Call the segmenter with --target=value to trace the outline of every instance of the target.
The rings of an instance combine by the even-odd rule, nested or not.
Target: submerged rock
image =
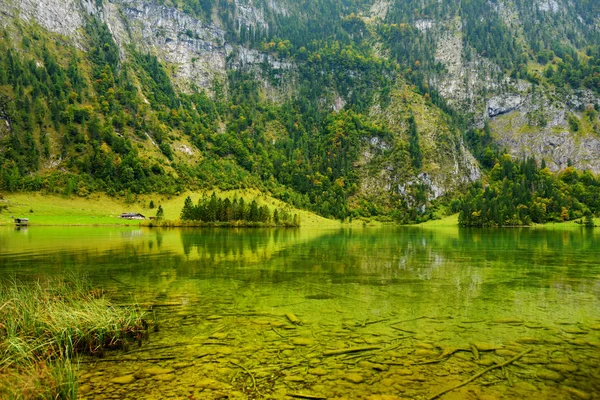
[[[163,381],[170,381],[174,379],[175,379],[175,375],[171,374],[157,374],[159,375],[154,375],[153,378],[154,380]]]
[[[517,355],[518,353],[514,351],[506,349],[499,349],[495,351],[496,354],[503,357],[513,357]]]
[[[224,332],[217,332],[213,334],[208,338],[221,340],[223,339],[226,339],[228,336],[228,334]]]
[[[516,339],[516,342],[522,344],[539,344],[541,341],[538,339],[534,337],[523,337]]]
[[[318,368],[309,369],[309,374],[320,376],[324,376],[328,374],[327,370],[321,367],[316,367]]]
[[[290,382],[304,382],[305,380],[306,379],[302,376],[296,375],[289,375],[285,377],[284,380]]]
[[[172,368],[177,369],[181,369],[186,368],[191,366],[192,364],[188,362],[179,362],[172,365]]]
[[[552,358],[552,363],[555,364],[571,364],[571,360],[567,357],[555,357],[557,358]]]
[[[502,347],[494,344],[482,342],[475,342],[471,344],[476,347],[478,351],[482,352],[489,351],[494,351],[501,348]]]
[[[564,378],[560,373],[550,370],[540,370],[536,372],[536,376],[540,379],[553,381],[558,382],[558,381],[562,381]]]
[[[563,329],[566,333],[573,334],[586,334],[589,332],[576,327],[568,327]]]
[[[364,369],[373,369],[379,371],[385,371],[389,370],[389,366],[384,364],[373,363],[368,361],[359,361],[358,366]]]
[[[429,343],[426,343],[423,342],[415,344],[415,347],[418,348],[423,349],[432,350],[436,348],[435,346]]]
[[[364,377],[360,374],[356,373],[349,373],[344,376],[344,379],[349,382],[357,384],[362,382],[364,381]]]
[[[198,388],[217,390],[226,390],[232,388],[230,387],[232,386],[227,383],[222,382],[208,378],[204,378],[199,380],[194,384]]]
[[[294,338],[291,340],[292,344],[293,344],[297,346],[308,346],[314,344],[314,339],[308,338]]]
[[[492,358],[484,357],[486,358],[482,358],[479,360],[475,361],[476,364],[483,366],[490,366],[495,364],[495,362]]]
[[[430,350],[422,349],[417,349],[414,354],[419,357],[436,357],[440,354],[438,352]]]
[[[174,369],[172,368],[148,367],[150,368],[143,369],[145,370],[143,371],[151,375],[162,375],[169,374],[174,372]]]
[[[92,389],[91,385],[85,384],[79,386],[78,391],[79,394],[85,394],[91,391]]]
[[[547,364],[548,362],[548,360],[541,357],[522,357],[519,361],[520,363],[525,364]]]
[[[407,368],[400,368],[393,371],[397,374],[402,376],[406,376],[413,375],[413,371]]]
[[[575,388],[570,387],[566,386],[564,386],[561,388],[570,394],[580,399],[584,400],[588,400],[592,398],[592,395],[588,393]]]
[[[110,380],[111,383],[120,384],[130,384],[136,381],[135,377],[132,375],[124,375]]]
[[[551,364],[546,367],[549,369],[557,372],[564,373],[570,373],[575,372],[578,370],[577,366],[576,366],[572,364]]]

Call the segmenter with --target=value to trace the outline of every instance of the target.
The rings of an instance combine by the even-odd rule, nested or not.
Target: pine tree
[[[160,220],[164,219],[164,211],[161,205],[159,205],[156,214],[156,220]]]
[[[190,196],[189,196],[185,198],[183,209],[181,210],[180,219],[185,221],[186,220],[193,220],[194,218],[194,206],[192,200]]]
[[[584,226],[588,228],[594,228],[595,225],[594,224],[593,215],[591,211],[586,209]]]
[[[412,160],[412,164],[415,170],[419,170],[422,166],[422,155],[419,143],[419,137],[416,122],[412,111],[407,120],[409,126],[408,131],[409,141],[408,146],[408,150],[411,156]]]

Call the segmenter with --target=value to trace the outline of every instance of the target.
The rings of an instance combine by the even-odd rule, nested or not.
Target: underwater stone
[[[357,373],[349,373],[344,376],[344,379],[349,382],[357,384],[363,382],[364,380],[363,376]]]
[[[305,380],[305,378],[301,376],[295,375],[288,375],[283,379],[289,382],[304,382]]]
[[[414,354],[417,356],[422,357],[428,357],[426,356],[436,357],[439,355],[438,352],[437,352],[430,350],[422,349],[418,349],[420,350],[416,350]]]
[[[548,360],[540,357],[522,357],[519,361],[520,363],[527,364],[548,364]]]
[[[516,340],[516,342],[523,344],[539,344],[540,342],[540,340],[536,338],[532,337],[521,337]]]
[[[211,335],[210,334],[210,338],[214,339],[218,339],[220,340],[224,339],[228,337],[228,334],[224,332],[217,332]]]
[[[547,366],[548,369],[562,373],[570,373],[575,372],[578,370],[577,366],[570,364],[552,364]]]
[[[546,380],[554,381],[556,382],[561,381],[565,378],[559,373],[554,371],[548,370],[540,370],[536,372],[536,376],[541,379]]]
[[[416,348],[432,350],[435,349],[435,346],[429,343],[419,342],[421,343],[416,343],[415,346]]]
[[[484,357],[486,358],[482,358],[479,360],[475,361],[476,364],[484,366],[490,366],[495,364],[495,361],[491,358]]]
[[[358,364],[359,367],[366,369],[373,369],[379,371],[385,371],[389,370],[389,366],[384,364],[373,363],[368,361],[360,361]]]
[[[493,351],[498,349],[502,347],[494,344],[482,342],[475,342],[471,344],[476,347],[478,351],[484,352],[487,351]]]
[[[80,385],[78,391],[79,394],[84,394],[90,392],[92,389],[91,385],[83,384],[84,385]]]
[[[130,384],[134,382],[136,380],[134,376],[132,375],[127,375],[115,378],[114,378],[110,380],[111,383],[120,384]]]
[[[328,374],[327,370],[323,369],[325,368],[318,367],[317,368],[309,369],[309,374],[320,376],[323,376]]]
[[[583,338],[575,338],[577,339],[569,340],[568,342],[574,345],[580,346],[584,346],[588,344],[587,340],[586,340]]]
[[[291,342],[292,342],[292,344],[299,346],[308,346],[314,344],[314,339],[306,338],[293,338]]]
[[[180,369],[190,367],[191,365],[191,363],[187,362],[179,362],[172,365],[172,368],[176,369]]]
[[[215,390],[225,390],[231,388],[231,385],[230,385],[226,383],[215,380],[208,378],[198,380],[194,385],[198,388],[210,389]]]
[[[499,349],[494,352],[497,354],[497,355],[505,357],[513,357],[517,355],[517,352],[505,349]]]
[[[175,370],[172,368],[166,368],[154,367],[151,367],[144,369],[144,373],[145,372],[152,375],[163,375],[172,373]]]
[[[175,379],[175,375],[171,374],[159,374],[153,376],[153,379],[161,381],[170,381],[174,379]]]
[[[457,352],[459,353],[455,353],[455,357],[458,359],[465,361],[472,361],[474,357],[473,356],[471,353]]]
[[[592,398],[592,395],[590,394],[575,388],[564,386],[561,388],[577,398],[584,400],[588,400]]]
[[[394,372],[399,375],[405,376],[412,375],[413,373],[413,371],[407,368],[398,368],[400,369],[395,369]]]
[[[581,329],[577,327],[568,327],[563,329],[566,333],[573,334],[586,334],[589,332]]]

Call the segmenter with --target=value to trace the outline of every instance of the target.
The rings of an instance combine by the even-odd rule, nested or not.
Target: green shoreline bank
[[[13,399],[24,398],[49,398],[76,399],[78,395],[78,357],[82,355],[103,356],[106,350],[127,348],[130,342],[139,342],[148,335],[149,324],[145,319],[145,314],[136,307],[117,307],[106,299],[102,290],[91,288],[84,278],[71,278],[29,282],[5,281],[0,283],[0,356],[0,397]]]
[[[119,218],[121,213],[134,210],[148,217],[153,216],[157,210],[146,207],[153,196],[140,197],[135,203],[126,203],[120,199],[100,194],[84,198],[74,198],[66,199],[60,196],[44,195],[37,193],[18,193],[5,196],[0,201],[0,226],[14,226],[13,217],[29,218],[31,227],[43,226],[86,227],[99,226],[179,227],[263,228],[281,228],[298,227],[292,224],[277,224],[248,222],[211,223],[192,221],[180,221],[179,217],[184,200],[189,193],[170,198],[158,199],[155,202],[163,206],[165,217],[163,221],[149,220],[130,220]],[[427,228],[458,228],[458,214],[413,225],[403,225],[379,221],[374,218],[358,218],[351,222],[327,219],[304,210],[294,209],[291,211],[298,214],[301,228],[328,228],[395,226],[407,226]],[[516,228],[547,229],[563,229],[586,228],[574,220],[558,223],[534,224],[527,226],[519,226]],[[250,191],[228,192],[229,196],[256,198],[261,193]],[[284,203],[266,196],[262,201],[273,207],[283,207]],[[195,193],[194,197],[199,198],[203,193]]]

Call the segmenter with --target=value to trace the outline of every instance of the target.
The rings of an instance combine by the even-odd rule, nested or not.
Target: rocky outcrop
[[[494,96],[488,100],[487,107],[487,114],[489,118],[492,118],[499,115],[505,114],[518,109],[524,104],[525,98],[517,94],[506,94],[504,95]]]
[[[424,25],[422,21],[417,21],[417,28],[422,29],[427,26],[428,33],[437,37],[437,49],[434,59],[445,67],[444,71],[430,76],[430,84],[437,89],[447,102],[456,108],[468,112],[475,112],[483,98],[483,93],[496,93],[500,86],[497,77],[502,75],[500,68],[487,60],[469,52],[469,58],[465,52],[462,33],[462,22],[457,19],[438,26],[432,24]]]
[[[121,43],[133,42],[139,50],[157,55],[163,61],[173,66],[172,77],[180,90],[188,91],[191,86],[202,88],[210,88],[214,82],[215,78],[223,79],[226,73],[226,62],[227,52],[225,44],[225,32],[213,24],[206,23],[192,17],[176,9],[140,1],[124,1],[120,7],[128,22],[129,38],[119,38]]]
[[[79,43],[81,38],[81,28],[85,25],[86,15],[98,13],[96,3],[92,0],[3,0],[0,4],[0,23],[4,25],[11,23],[13,19],[18,18],[26,22],[38,24],[46,30],[74,39],[76,43]]]
[[[548,167],[552,170],[556,171],[567,167],[570,161],[577,169],[588,169],[597,173],[600,172],[600,159],[597,154],[600,154],[600,138],[591,136],[576,137],[568,131],[562,131],[555,133],[550,133],[545,135],[533,134],[518,134],[503,136],[499,137],[500,143],[510,149],[514,155],[533,155],[538,158],[544,158],[547,162]]]

